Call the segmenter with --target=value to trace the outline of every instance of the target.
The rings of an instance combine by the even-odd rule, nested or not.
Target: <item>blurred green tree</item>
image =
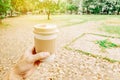
[[[62,13],[66,13],[67,9],[66,5],[68,4],[65,2],[60,2],[59,5],[59,12]]]
[[[90,5],[92,5],[94,1],[95,0],[83,0],[83,6],[82,4],[83,10],[84,12],[88,14],[90,13],[89,9]]]
[[[115,13],[119,14],[120,12],[120,0],[83,0],[83,9],[85,13],[90,14],[88,13],[95,14],[117,14]]]
[[[2,19],[6,17],[5,16],[7,15],[7,12],[10,8],[10,0],[0,0],[0,23],[2,23]]]
[[[27,10],[27,6],[28,6],[27,0],[11,0],[11,5],[12,7],[11,11],[13,12],[14,11],[20,12],[24,14],[26,14]],[[30,7],[30,6],[29,5],[29,7]]]
[[[69,9],[71,15],[73,12],[74,10],[77,14],[78,8],[79,7],[73,4],[68,4],[67,9],[68,11]]]
[[[59,10],[59,0],[57,2],[52,0],[44,0],[40,1],[39,7],[42,8],[43,12],[44,10],[47,15],[47,19],[50,20],[50,17],[51,13],[55,12],[58,8]]]
[[[117,16],[118,15],[120,14],[120,0],[117,0],[116,3],[115,7],[117,12]]]
[[[73,0],[66,0],[68,4],[73,4]]]

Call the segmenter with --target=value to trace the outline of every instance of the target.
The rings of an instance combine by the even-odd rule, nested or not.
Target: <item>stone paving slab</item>
[[[102,40],[106,40],[106,39],[116,44],[120,45],[120,37],[108,36],[100,34],[91,34],[87,33],[89,34],[84,34],[84,35],[77,37],[79,38],[73,39],[73,41],[67,46],[69,47],[76,50],[80,50],[84,52],[92,54],[96,56],[102,56],[100,57],[105,58],[113,60],[120,61],[120,47],[114,48],[108,48],[103,51],[99,45],[95,43],[97,42],[95,41]]]

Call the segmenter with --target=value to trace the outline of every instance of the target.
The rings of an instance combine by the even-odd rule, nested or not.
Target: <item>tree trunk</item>
[[[48,20],[50,20],[50,14],[48,12]]]
[[[10,13],[10,17],[14,16],[11,14],[13,14],[13,10],[11,10]]]
[[[47,14],[47,19],[50,20],[50,11],[48,11]]]
[[[85,10],[84,6],[82,9],[82,13],[84,14]]]
[[[118,9],[117,14],[118,16],[120,11]]]
[[[119,12],[116,14],[119,15]]]
[[[72,12],[74,11],[70,10],[70,14],[74,13]]]
[[[2,24],[2,19],[0,19],[0,24]]]
[[[87,14],[90,14],[89,9],[87,6],[87,12],[86,10]]]

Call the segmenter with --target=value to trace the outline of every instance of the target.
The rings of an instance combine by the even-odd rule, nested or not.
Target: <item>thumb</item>
[[[42,52],[35,54],[33,57],[33,61],[42,60],[50,56],[50,53],[48,52]]]

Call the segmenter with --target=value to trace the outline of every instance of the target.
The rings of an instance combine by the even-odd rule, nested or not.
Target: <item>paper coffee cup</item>
[[[58,30],[56,26],[57,25],[49,24],[38,24],[34,26],[34,40],[35,48],[37,53],[42,52],[49,52],[51,55],[47,60],[49,59],[50,61],[54,59],[56,51],[56,41]]]

